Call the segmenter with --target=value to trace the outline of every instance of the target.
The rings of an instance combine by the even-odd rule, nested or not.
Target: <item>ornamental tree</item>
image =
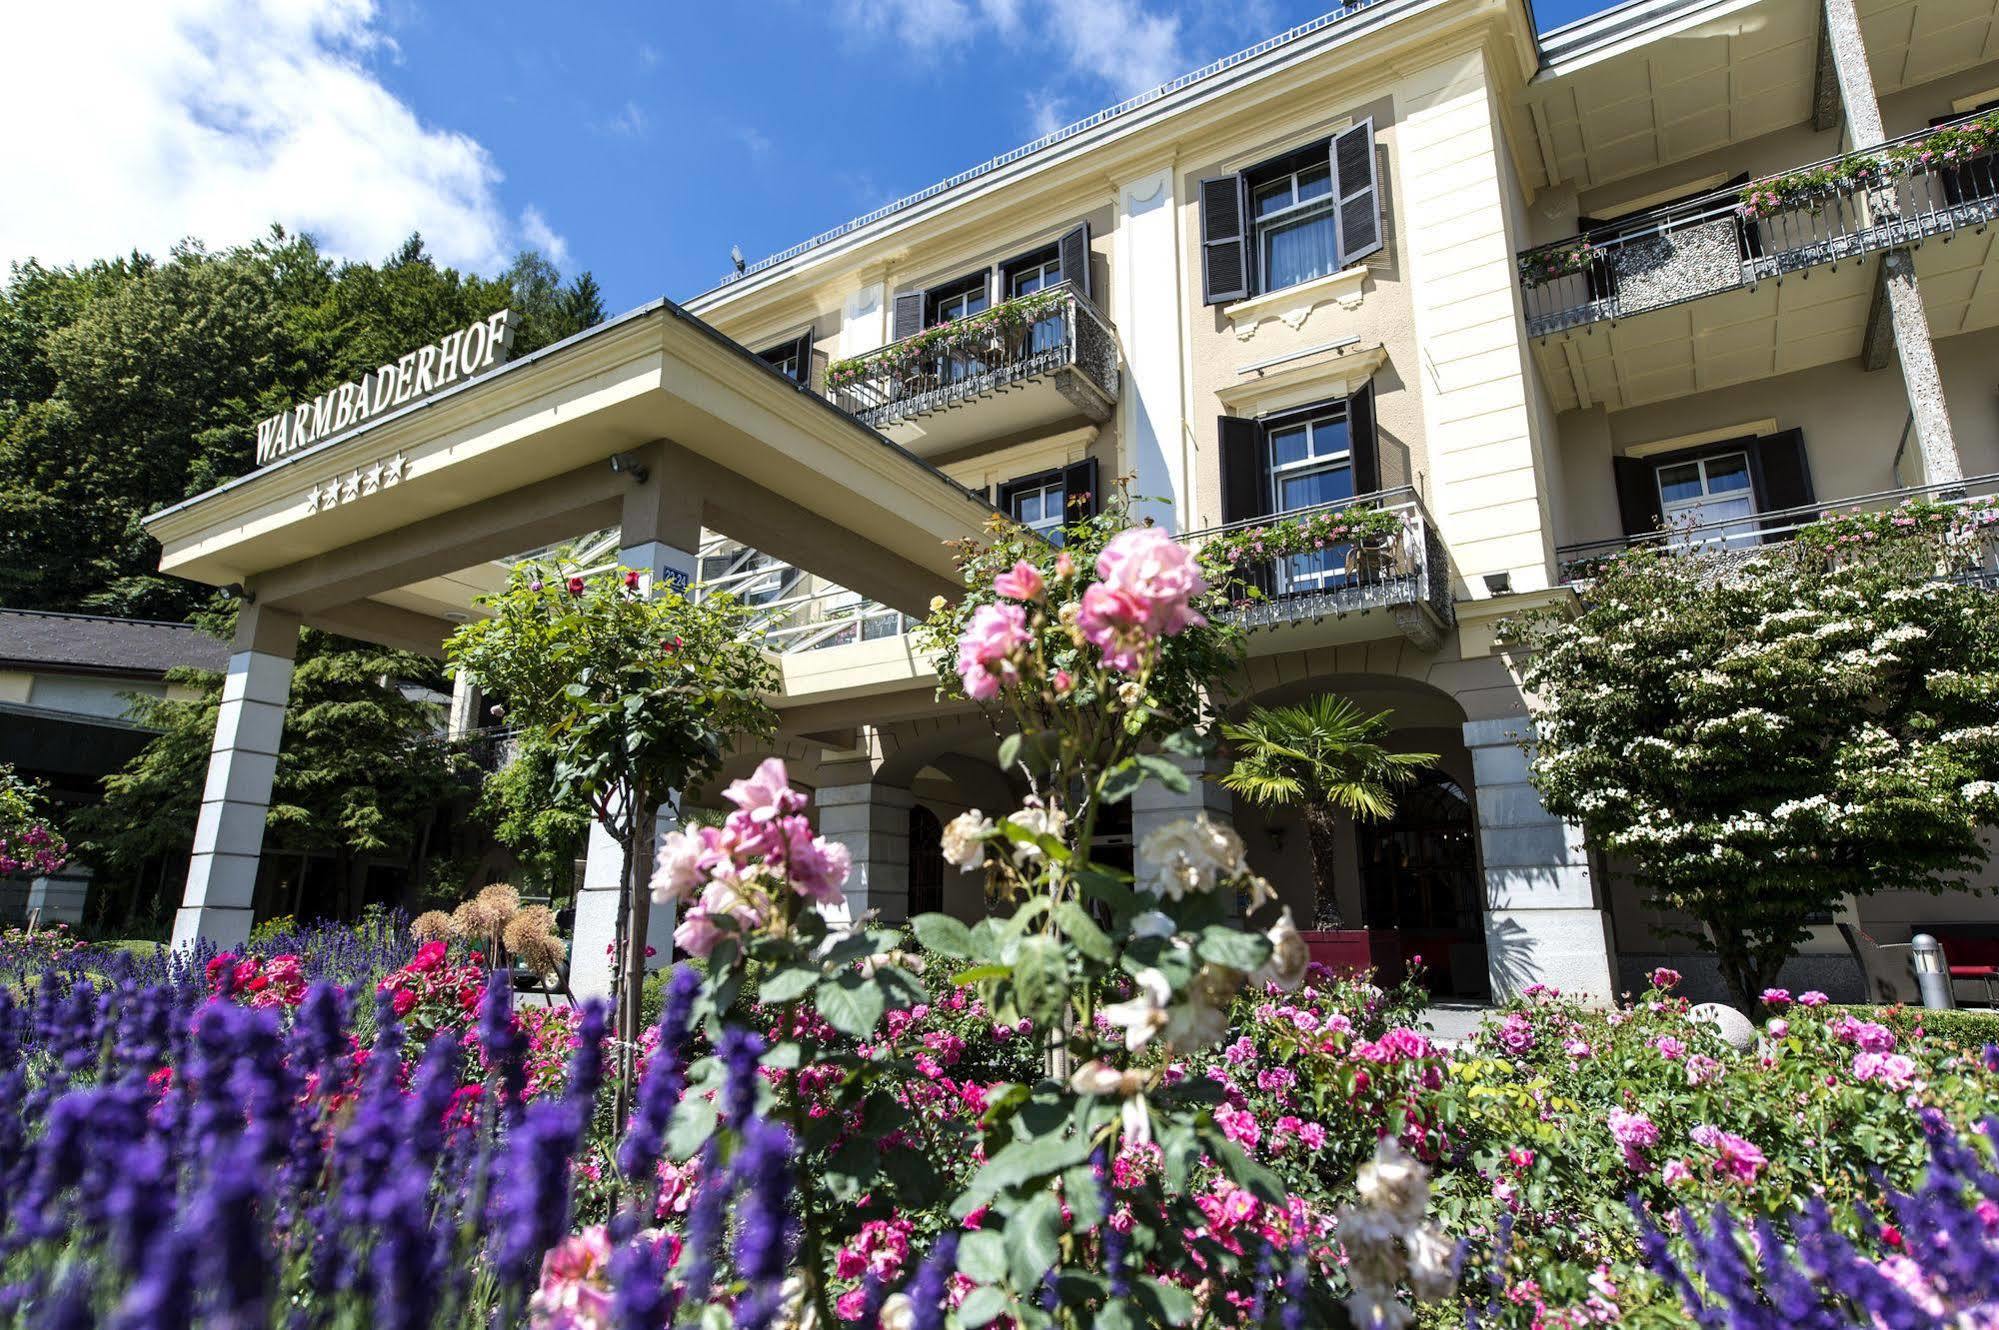
[[[1551,813],[1580,822],[1598,846],[1625,863],[1655,904],[1693,921],[1687,934],[1713,953],[1735,1002],[1750,1011],[1806,934],[1809,917],[1878,890],[1960,890],[1988,858],[1979,833],[1999,816],[1999,626],[1991,594],[1959,578],[1979,548],[1976,531],[1992,510],[1951,510],[1945,519],[1911,506],[1891,515],[1828,517],[1785,546],[1687,552],[1654,545],[1629,550],[1598,567],[1573,616],[1556,610],[1512,624],[1515,639],[1535,649],[1524,678],[1540,703],[1531,777]]]
[[[548,770],[555,794],[581,798],[622,847],[623,865],[615,973],[623,1081],[629,1079],[629,1050],[638,1037],[649,910],[650,840],[659,809],[667,799],[715,774],[738,739],[767,737],[776,721],[764,698],[779,686],[775,670],[760,644],[747,635],[747,613],[732,597],[716,596],[697,603],[664,583],[646,588],[639,572],[621,569],[586,579],[533,563],[515,569],[507,590],[484,601],[491,616],[462,627],[447,644],[447,658],[497,700],[504,718],[552,756]]]

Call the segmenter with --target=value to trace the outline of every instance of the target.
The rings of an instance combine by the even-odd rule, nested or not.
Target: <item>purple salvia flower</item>
[[[693,1003],[700,986],[700,975],[688,965],[676,966],[667,982],[655,1049],[637,1091],[627,1133],[619,1147],[618,1164],[625,1177],[633,1182],[655,1178],[671,1118],[685,1090],[685,1051],[690,1032]]]
[[[495,1189],[495,1216],[498,1222],[492,1258],[501,1287],[524,1291],[545,1252],[568,1231],[570,1223],[570,1160],[579,1143],[581,1125],[567,1102],[539,1100],[528,1105],[518,1126],[509,1133]]]
[[[155,1241],[166,1231],[174,1216],[176,1177],[170,1153],[158,1141],[148,1139],[133,1143],[118,1156],[114,1179],[105,1201],[110,1250],[119,1268],[130,1271],[145,1270]]]
[[[195,1276],[208,1301],[203,1330],[262,1330],[267,1325],[272,1263],[266,1240],[257,1181],[261,1173],[262,1157],[255,1138],[246,1138],[231,1146],[196,1194],[187,1216],[190,1229],[201,1236],[195,1246]]]
[[[614,1330],[660,1330],[671,1323],[675,1302],[669,1263],[670,1246],[664,1238],[656,1234],[630,1233],[631,1224],[627,1221],[620,1226],[614,1221],[613,1237],[614,1245],[608,1273],[612,1291],[611,1322]]]
[[[722,1166],[716,1142],[712,1137],[701,1155],[700,1181],[688,1212],[682,1253],[677,1266],[685,1296],[696,1303],[705,1303],[712,1289],[718,1247],[721,1240],[730,1192],[728,1173]]]
[[[607,1022],[607,1006],[601,998],[592,998],[585,1001],[581,1008],[576,1038],[577,1042],[571,1056],[567,1092],[572,1103],[584,1116],[586,1124],[602,1082],[603,1072],[603,1045]]]
[[[526,1043],[512,1014],[510,983],[505,976],[490,976],[479,1004],[478,1037],[484,1052],[487,1067],[496,1079],[502,1109],[510,1122],[518,1119],[526,1083]]]
[[[956,1232],[947,1231],[939,1236],[931,1251],[918,1269],[906,1290],[912,1304],[912,1330],[943,1330],[951,1274],[955,1270],[958,1236]]]
[[[184,1230],[172,1231],[155,1246],[152,1257],[126,1293],[113,1323],[117,1330],[188,1330],[193,1322],[196,1291],[195,1275],[197,1239]]]
[[[94,1330],[96,1321],[91,1302],[90,1279],[85,1265],[74,1266],[58,1287],[46,1310],[37,1318],[40,1330]]]
[[[723,1032],[716,1052],[724,1067],[724,1081],[722,1091],[723,1121],[732,1129],[740,1130],[755,1112],[761,1081],[759,1072],[760,1060],[766,1046],[762,1037],[748,1030],[730,1028]]]
[[[1290,1265],[1285,1278],[1284,1287],[1285,1301],[1279,1317],[1283,1330],[1304,1330],[1309,1286],[1305,1244],[1301,1238],[1293,1245]]]
[[[736,1210],[738,1227],[734,1253],[736,1275],[749,1286],[737,1310],[737,1326],[744,1330],[767,1330],[782,1301],[781,1289],[791,1242],[789,1203],[793,1183],[792,1170],[793,1142],[790,1134],[782,1125],[755,1119],[744,1126],[740,1151],[732,1166],[741,1195]]]

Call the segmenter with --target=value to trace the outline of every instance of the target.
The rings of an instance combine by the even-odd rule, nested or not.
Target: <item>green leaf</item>
[[[987,964],[973,967],[950,975],[951,983],[957,986],[966,986],[1004,978],[1012,973],[1012,967],[1000,964]]]
[[[1013,1286],[1019,1289],[1036,1289],[1059,1259],[1059,1239],[1061,1228],[1061,1205],[1052,1191],[1042,1191],[1009,1216],[1004,1230],[1008,1243]]]
[[[718,1115],[715,1101],[691,1095],[684,1096],[674,1111],[665,1142],[668,1155],[677,1160],[690,1159],[702,1149],[715,1133]]]
[[[1014,988],[1023,1013],[1038,1026],[1049,1026],[1059,1018],[1069,999],[1070,978],[1066,955],[1059,942],[1039,935],[1021,939],[1014,967]]]
[[[1074,1230],[1087,1233],[1101,1222],[1105,1214],[1103,1190],[1092,1167],[1085,1165],[1066,1170],[1062,1180],[1063,1198],[1070,1211]]]
[[[1155,1317],[1169,1325],[1178,1326],[1187,1324],[1193,1315],[1194,1307],[1193,1296],[1188,1290],[1146,1275],[1139,1281],[1136,1288],[1138,1299],[1152,1310]]]
[[[1203,928],[1196,946],[1204,961],[1249,973],[1259,969],[1270,957],[1272,946],[1267,936],[1240,930],[1225,924]]]
[[[761,984],[758,993],[758,1000],[761,1004],[774,1006],[788,1004],[803,996],[819,981],[819,975],[814,969],[801,968],[779,971]]]
[[[951,916],[939,913],[923,913],[911,920],[911,926],[917,940],[926,950],[959,959],[971,959],[974,955],[971,931],[964,923]]]
[[[1023,736],[1016,732],[1007,735],[1000,743],[997,754],[998,764],[1002,771],[1010,770],[1018,762],[1023,744]]]
[[[1087,1159],[1091,1152],[1091,1140],[1083,1135],[1063,1140],[1041,1139],[1015,1141],[991,1156],[966,1189],[952,1204],[951,1213],[954,1218],[962,1219],[1001,1192],[1016,1189],[1027,1183],[1050,1177]]]
[[[1099,963],[1108,965],[1115,959],[1116,951],[1114,943],[1090,917],[1084,909],[1073,901],[1065,900],[1055,907],[1054,918],[1064,934],[1082,954]]]
[[[979,1284],[993,1284],[1004,1278],[1008,1264],[1005,1238],[997,1230],[978,1229],[964,1235],[958,1247],[957,1261],[959,1270]]]
[[[958,1308],[956,1314],[959,1324],[969,1330],[976,1330],[997,1318],[1005,1311],[1007,1303],[1006,1297],[998,1288],[988,1285],[973,1289]]]
[[[1134,759],[1128,759],[1107,771],[1099,785],[1102,804],[1111,805],[1119,803],[1130,797],[1144,782],[1147,772]]]
[[[850,972],[820,985],[815,996],[818,1013],[836,1030],[855,1038],[864,1038],[871,1034],[884,1013],[885,1001],[882,989],[866,977]]]
[[[1074,879],[1084,894],[1109,906],[1122,919],[1140,912],[1140,900],[1123,879],[1106,872],[1091,869],[1075,871]]]
[[[1191,788],[1189,777],[1182,768],[1170,760],[1153,754],[1141,754],[1133,759],[1144,771],[1160,781],[1170,791],[1177,794],[1187,794]]]

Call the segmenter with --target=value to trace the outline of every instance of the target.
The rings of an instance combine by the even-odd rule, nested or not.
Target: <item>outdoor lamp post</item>
[[[1923,1007],[1932,1010],[1949,1010],[1956,1006],[1943,948],[1935,936],[1920,932],[1911,938],[1911,961]]]

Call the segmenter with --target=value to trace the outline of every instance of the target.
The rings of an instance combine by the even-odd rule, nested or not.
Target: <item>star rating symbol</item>
[[[373,494],[380,488],[384,469],[383,463],[376,463],[371,465],[362,472],[362,484],[361,493],[366,494]]]
[[[385,487],[397,484],[403,477],[408,464],[407,458],[400,452],[382,464],[382,483]]]

